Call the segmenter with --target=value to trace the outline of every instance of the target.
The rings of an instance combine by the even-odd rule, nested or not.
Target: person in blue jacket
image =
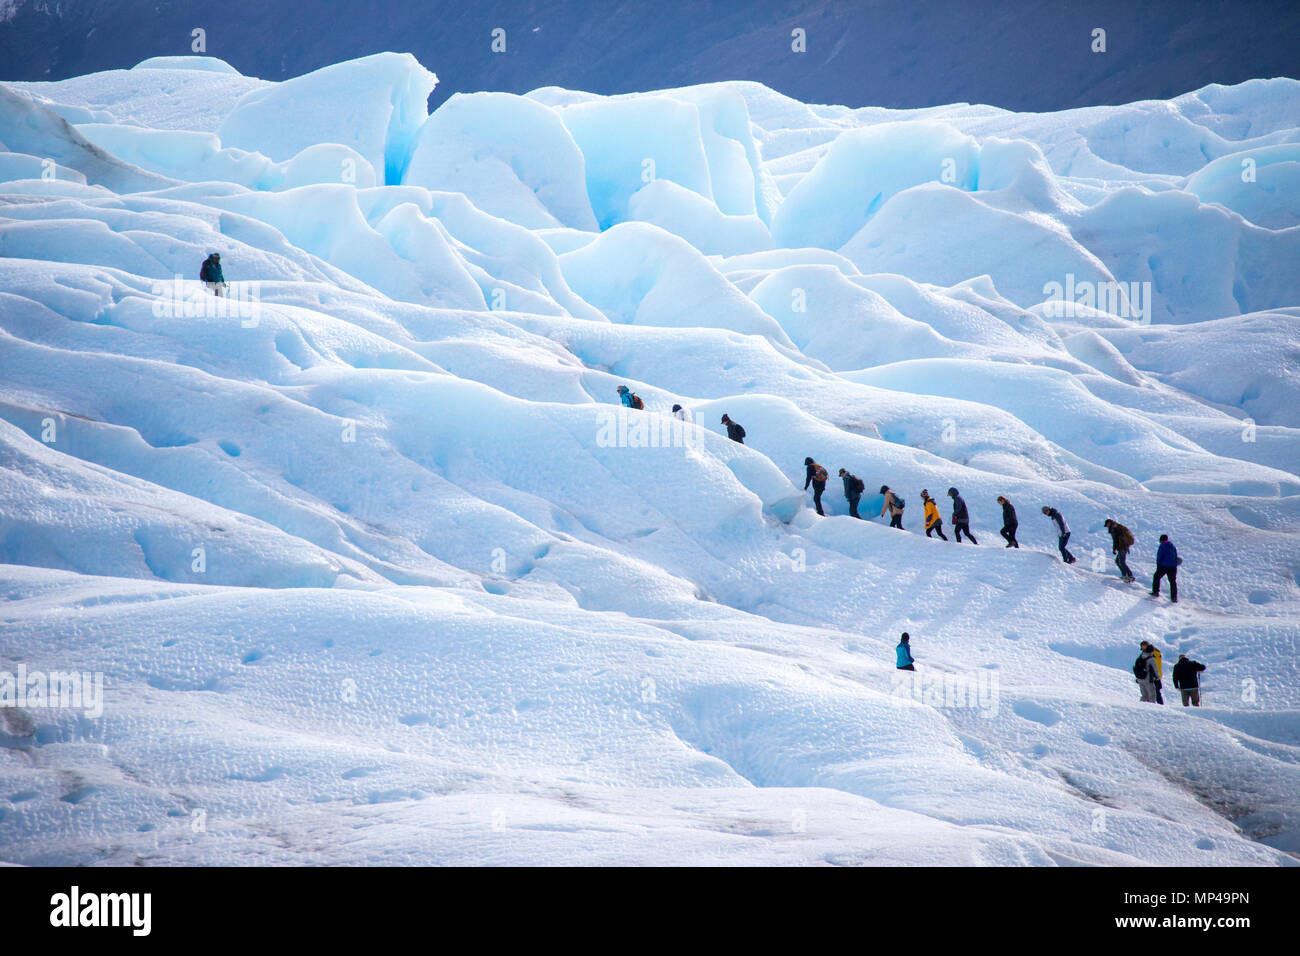
[[[1177,569],[1181,562],[1174,545],[1169,539],[1167,534],[1161,534],[1156,561],[1157,567],[1153,581],[1151,596],[1159,596],[1162,577],[1167,577],[1169,581],[1171,602],[1176,603],[1178,599],[1177,594]]]
[[[896,646],[897,664],[897,669],[904,670],[915,671],[914,660],[910,650],[909,637],[908,632],[902,633],[900,643]]]
[[[632,394],[626,385],[620,385],[617,390],[622,402],[623,406],[628,408],[632,407]]]

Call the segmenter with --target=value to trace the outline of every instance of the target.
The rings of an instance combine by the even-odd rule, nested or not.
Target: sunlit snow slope
[[[455,96],[426,117],[434,76],[408,55],[381,54],[277,84],[240,76],[219,61],[177,57],[61,82],[0,85],[0,668],[103,674],[103,715],[71,707],[0,707],[0,860],[21,863],[605,863],[1282,864],[1300,854],[1300,85],[1284,78],[1206,88],[1169,101],[1031,115],[966,104],[915,112],[809,106],[745,82],[609,98],[562,90]],[[978,547],[924,537],[918,492],[958,487],[971,507]],[[248,309],[187,317],[176,298],[212,307],[197,270],[213,250]],[[1141,704],[1130,668],[1142,638],[1164,651],[1166,707]],[[1146,595],[1161,532],[1181,550],[1180,604]],[[1183,710],[1168,674],[1180,651],[1206,664],[1203,708]],[[1102,523],[1111,516],[1133,529],[1135,585],[1120,583]],[[813,513],[801,479],[809,454],[831,470],[826,518]],[[844,466],[865,479],[864,522],[849,518],[835,473]],[[1062,565],[1042,504],[1066,514],[1078,564]],[[893,644],[911,632],[921,691],[898,684]],[[683,445],[659,427],[679,401],[703,427]],[[878,518],[882,483],[908,499],[904,533]],[[998,494],[1018,506],[1022,549],[1002,547]],[[644,398],[648,411],[617,418],[620,382]],[[1054,288],[1110,293],[1063,308]],[[717,424],[725,411],[749,432],[742,447]]]

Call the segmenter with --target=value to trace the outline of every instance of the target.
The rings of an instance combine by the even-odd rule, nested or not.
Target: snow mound
[[[627,220],[651,223],[684,239],[704,254],[734,256],[771,248],[772,240],[766,225],[756,215],[728,216],[705,198],[665,178],[648,183],[629,198]]]
[[[41,161],[76,170],[83,182],[109,187],[116,192],[131,192],[161,188],[172,183],[170,179],[149,173],[119,159],[94,145],[54,112],[30,98],[0,84],[0,142],[6,152],[37,157]]]
[[[773,221],[773,236],[780,245],[792,247],[812,246],[836,250],[845,245],[891,197],[906,189],[928,182],[944,182],[958,189],[978,189],[978,148],[973,139],[944,124],[918,123],[889,123],[851,131],[838,137],[822,159],[785,198]]]
[[[1024,308],[1048,299],[1047,281],[1074,276],[1076,283],[1106,286],[1117,281],[1101,261],[1071,235],[1062,223],[1040,217],[1029,217],[990,206],[969,193],[938,183],[927,183],[910,188],[892,197],[838,250],[865,274],[884,272],[903,275],[920,282],[950,286],[975,276],[988,275],[998,293]]]
[[[239,71],[227,62],[217,57],[205,56],[156,56],[142,61],[131,68],[135,70],[153,69],[158,70],[190,70],[240,76]]]
[[[221,147],[219,138],[211,133],[152,129],[115,124],[80,124],[76,130],[96,145],[116,156],[147,170],[188,182],[220,181],[240,184],[251,189],[285,189],[305,185],[348,181],[360,188],[370,188],[377,184],[374,169],[360,154],[346,146],[331,143],[310,146],[284,163],[276,163],[261,154]]]
[[[1204,165],[1188,178],[1186,189],[1197,196],[1202,203],[1217,203],[1230,209],[1256,225],[1271,229],[1285,229],[1300,225],[1300,144],[1290,143],[1229,154]]]
[[[502,93],[457,94],[442,104],[421,128],[402,182],[441,191],[462,192],[481,210],[533,229],[557,226],[594,231],[596,226],[586,192],[583,157],[556,113],[526,98]]]
[[[588,196],[601,229],[629,220],[632,195],[654,180],[665,179],[710,201],[722,216],[757,216],[765,222],[771,217],[771,195],[765,184],[744,101],[728,91],[703,88],[656,95],[638,95],[568,103],[556,109],[584,156]]]
[[[120,123],[162,129],[215,132],[240,98],[252,91],[272,87],[266,81],[229,72],[187,67],[183,68],[112,70],[54,82],[26,82],[7,85],[35,97],[71,123]]]
[[[275,161],[287,161],[306,148],[322,143],[337,143],[354,149],[382,174],[386,183],[400,184],[419,130],[427,118],[427,100],[438,79],[408,54],[382,53],[335,65],[245,94],[221,124],[219,135],[223,145],[262,153]]]
[[[564,275],[575,292],[614,322],[679,327],[705,326],[765,337],[776,344],[790,346],[789,339],[774,320],[767,316],[712,268],[706,259],[684,240],[648,224],[626,223],[609,229],[593,242],[558,257]]]

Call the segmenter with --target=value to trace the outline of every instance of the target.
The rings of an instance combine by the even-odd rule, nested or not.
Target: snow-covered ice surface
[[[104,707],[0,707],[0,861],[35,864],[296,863],[1286,864],[1300,854],[1300,172],[1300,83],[1282,78],[1199,90],[1171,101],[1028,115],[968,104],[912,112],[805,105],[748,82],[607,98],[557,89],[453,97],[426,119],[433,75],[409,56],[383,53],[275,85],[187,56],[55,83],[9,83],[0,95],[0,681],[21,669],[103,674]],[[212,307],[196,280],[199,262],[215,249],[231,282],[257,294],[251,311],[193,317],[168,310],[180,295]],[[946,506],[954,484],[969,503],[979,547],[920,535],[922,487]],[[1163,649],[1167,707],[1140,704],[1130,667],[1142,638]],[[1179,605],[1145,595],[1162,531],[1184,556]],[[1203,708],[1181,709],[1168,672],[1181,651],[1205,663]],[[1102,523],[1112,516],[1134,530],[1136,585],[1120,583]],[[893,644],[909,630],[923,683],[914,698],[896,679]],[[822,519],[801,489],[806,454],[832,470]],[[843,465],[866,480],[865,522],[848,517],[835,473]],[[1042,504],[1066,514],[1078,564],[1062,565]],[[908,499],[904,533],[877,518],[883,482]],[[1017,504],[1022,550],[1002,548],[998,494]],[[666,414],[675,401],[693,410],[700,432],[672,432]],[[647,412],[619,417],[618,383],[644,397]],[[730,443],[716,423],[725,411],[748,430],[747,445]]]

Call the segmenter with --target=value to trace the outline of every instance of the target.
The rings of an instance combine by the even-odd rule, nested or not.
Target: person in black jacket
[[[861,518],[858,509],[860,498],[865,489],[865,485],[863,481],[842,467],[838,472],[844,484],[844,493],[849,505],[851,517]]]
[[[821,499],[828,479],[827,471],[811,457],[805,457],[806,474],[805,491],[811,483],[813,491],[815,508],[818,515],[824,515]]]
[[[968,508],[955,487],[950,487],[947,492],[953,503],[952,521],[956,543],[960,543],[963,530],[970,542],[977,545],[978,542],[971,533],[970,529]]]
[[[1003,513],[1003,527],[1000,533],[1007,542],[1006,548],[1020,548],[1016,539],[1016,532],[1018,525],[1018,521],[1015,509],[1005,496],[998,496],[997,501],[1002,507]]]
[[[1068,564],[1075,563],[1076,559],[1068,550],[1066,546],[1071,535],[1070,529],[1063,516],[1056,508],[1048,506],[1042,506],[1042,513],[1054,522],[1058,528],[1058,547],[1064,562]]]
[[[1180,654],[1178,660],[1173,669],[1172,675],[1174,687],[1181,692],[1182,703],[1185,708],[1190,702],[1192,706],[1200,707],[1199,680],[1198,674],[1206,669],[1205,665],[1187,658],[1185,654]]]
[[[727,433],[729,438],[738,443],[744,444],[744,440],[746,433],[744,428],[730,419],[726,413],[721,416],[721,423],[727,427]]]

